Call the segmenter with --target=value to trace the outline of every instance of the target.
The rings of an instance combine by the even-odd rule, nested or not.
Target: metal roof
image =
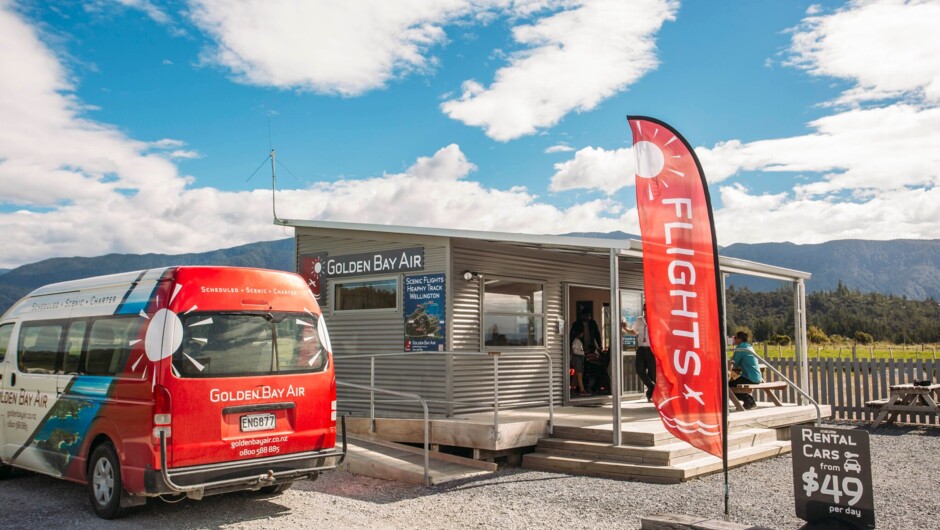
[[[463,239],[513,244],[519,246],[563,252],[594,253],[608,255],[611,250],[617,250],[621,256],[642,257],[642,242],[635,239],[616,239],[555,235],[545,235],[453,229],[326,221],[279,219],[275,224],[294,227],[346,231],[354,231]],[[811,273],[735,258],[719,256],[719,263],[723,273],[748,275],[785,281],[806,280],[811,278]]]

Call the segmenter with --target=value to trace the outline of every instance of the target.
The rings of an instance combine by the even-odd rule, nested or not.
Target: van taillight
[[[168,440],[171,435],[171,396],[168,390],[161,385],[154,386],[154,402],[155,400],[153,421],[154,425],[153,434],[154,443],[159,443],[161,432]]]

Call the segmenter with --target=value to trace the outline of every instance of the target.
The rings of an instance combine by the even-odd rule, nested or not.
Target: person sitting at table
[[[739,385],[758,384],[763,382],[756,354],[749,342],[749,336],[747,332],[739,331],[734,335],[733,341],[735,346],[732,357],[729,363],[729,369],[740,373],[737,377],[729,381],[729,387],[733,388]],[[750,393],[734,393],[742,403],[745,409],[751,409],[756,407],[756,401]]]

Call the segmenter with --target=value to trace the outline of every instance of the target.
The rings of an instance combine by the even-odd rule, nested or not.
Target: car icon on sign
[[[845,461],[844,466],[845,471],[853,471],[857,473],[861,473],[861,467],[857,460],[850,458]]]

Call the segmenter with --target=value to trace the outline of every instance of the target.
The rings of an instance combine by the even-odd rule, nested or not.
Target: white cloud
[[[273,2],[265,0],[248,0],[236,3],[225,0],[191,0],[191,19],[215,40],[215,47],[206,52],[206,60],[230,70],[240,81],[252,84],[351,96],[382,87],[391,79],[430,69],[436,61],[427,55],[434,46],[442,44],[446,36],[441,25],[469,14],[477,3],[471,0],[397,0],[393,2],[308,0]],[[483,0],[480,4],[487,5],[495,2]]]
[[[790,62],[814,75],[846,79],[854,82],[855,86],[842,94],[837,103],[854,103],[910,95],[934,103],[940,102],[940,38],[935,37],[940,23],[940,4],[934,0],[889,0],[883,1],[857,0],[832,15],[808,16],[793,35]]]
[[[41,40],[36,31],[14,12],[0,4],[0,68],[20,73],[0,85],[0,186],[4,191],[0,204],[15,211],[0,214],[0,230],[4,235],[4,251],[0,258],[0,267],[11,267],[55,256],[95,256],[113,252],[143,253],[148,252],[171,253],[202,251],[291,235],[272,223],[270,190],[234,192],[192,187],[195,179],[180,174],[170,158],[194,155],[181,140],[164,139],[148,142],[131,139],[113,127],[82,117],[82,103],[71,93],[66,71]],[[541,233],[558,233],[581,230],[637,230],[636,213],[612,201],[598,200],[563,209],[544,203],[524,188],[490,189],[467,178],[476,168],[455,143],[419,159],[405,171],[366,179],[317,183],[309,188],[278,191],[277,204],[279,217],[319,219]]]
[[[560,143],[549,147],[543,151],[547,154],[559,153],[566,152],[570,152],[575,150],[574,148],[564,143]]]
[[[663,23],[674,18],[679,3],[668,0],[649,0],[625,2],[618,0],[583,0],[574,7],[540,19],[530,25],[520,25],[513,29],[514,39],[525,48],[511,55],[509,65],[496,72],[494,82],[487,88],[475,80],[465,81],[461,97],[444,102],[440,107],[447,115],[466,124],[484,128],[487,135],[496,140],[507,141],[556,124],[568,113],[588,111],[605,99],[623,90],[657,66],[654,37]]]
[[[447,43],[446,26],[491,23],[495,17],[531,21],[512,28],[513,38],[521,49],[508,55],[508,65],[497,72],[489,88],[475,80],[464,81],[461,96],[444,102],[441,110],[453,119],[484,128],[490,137],[506,141],[555,124],[567,113],[591,110],[603,100],[623,90],[657,65],[654,36],[665,20],[673,20],[679,4],[674,0],[435,0],[397,0],[391,3],[354,0],[343,2],[293,0],[273,3],[263,0],[248,0],[236,3],[223,0],[191,0],[190,19],[215,41],[204,54],[204,60],[230,71],[239,82],[353,97],[386,86],[391,80],[431,70],[438,64],[432,50]],[[503,51],[494,50],[499,61]]]
[[[421,158],[403,173],[361,180],[342,180],[332,183],[320,183],[308,190],[292,190],[278,193],[280,217],[344,220],[383,224],[396,224],[412,226],[444,226],[452,228],[537,233],[562,233],[581,230],[638,230],[635,209],[624,212],[622,206],[612,201],[598,200],[565,208],[561,208],[540,202],[538,197],[519,187],[503,190],[487,188],[464,177],[473,167],[456,144],[439,149],[432,157]]]
[[[700,147],[696,149],[710,183],[721,181],[740,171],[825,173],[824,179],[795,187],[799,194],[819,195],[846,190],[888,190],[914,186],[934,186],[940,184],[940,108],[921,108],[904,104],[897,104],[886,107],[870,109],[855,109],[818,119],[808,124],[815,131],[808,135],[743,143],[737,140],[721,143],[710,149]]]
[[[929,189],[899,189],[879,194],[863,202],[848,202],[830,198],[791,198],[784,194],[751,194],[742,185],[721,186],[720,194],[723,207],[715,213],[716,231],[721,245],[742,241],[749,243],[787,241],[802,243],[817,243],[837,239],[858,239],[881,240],[904,238],[916,239],[940,237],[940,186]]]
[[[793,192],[765,194],[750,192],[741,182],[720,187],[720,208],[716,213],[720,243],[771,241],[817,242],[843,238],[940,238],[940,105],[940,60],[940,39],[929,37],[940,24],[940,2],[879,2],[855,2],[831,15],[820,15],[821,9],[813,6],[792,40],[793,63],[817,75],[849,79],[858,83],[840,97],[839,103],[854,103],[854,107],[808,122],[809,133],[797,136],[745,142],[735,139],[696,149],[709,183],[719,183],[744,172],[763,173],[755,178],[793,180]],[[589,187],[611,193],[634,179],[614,175],[613,152],[585,147],[570,161],[557,164],[551,187],[555,190]],[[904,96],[898,101],[880,101],[889,96]]]
[[[625,148],[609,151],[602,148],[587,147],[577,151],[573,159],[564,162],[553,164],[556,172],[551,178],[549,189],[554,192],[558,192],[576,189],[599,189],[610,195],[624,187],[635,185],[635,161],[632,148]]]
[[[162,10],[153,3],[148,0],[114,0],[123,6],[141,10],[147,14],[151,19],[158,23],[167,24],[171,21],[171,18]]]

